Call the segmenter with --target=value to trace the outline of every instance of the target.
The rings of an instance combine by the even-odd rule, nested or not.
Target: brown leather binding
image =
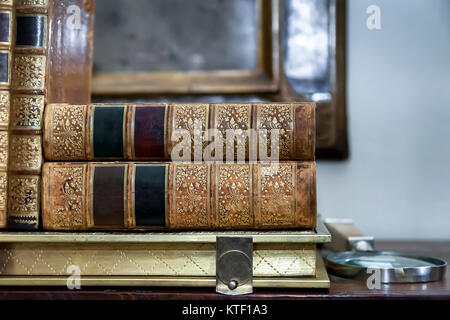
[[[316,227],[316,166],[314,162],[282,162],[278,165],[258,163],[163,163],[124,162],[118,163],[101,163],[97,162],[83,163],[45,163],[43,171],[43,224],[45,230],[132,229],[184,229],[188,230],[229,229],[284,229]],[[149,205],[144,212],[138,213],[137,209],[140,205],[137,195],[141,187],[136,183],[136,166],[160,166],[161,183],[154,190],[165,190],[162,194],[148,193],[148,197],[162,199],[165,204],[165,210]],[[167,218],[164,224],[138,223],[138,214],[143,215],[161,214]],[[119,208],[124,212],[121,226],[118,226],[117,212]],[[107,222],[107,215],[112,211],[111,221]],[[122,174],[117,177],[119,166]],[[109,170],[111,174],[104,174]],[[111,199],[110,203],[104,199]]]
[[[45,105],[49,103],[88,103],[90,99],[90,82],[92,62],[92,44],[94,0],[40,0],[34,1],[16,0],[16,18],[21,17],[21,28],[17,27],[17,39],[21,38],[21,43],[15,46],[15,54],[12,72],[12,96],[10,124],[8,207],[8,227],[18,229],[36,229],[39,224],[40,202],[41,166],[43,162],[42,151],[42,142],[43,114]],[[35,37],[39,34],[44,34],[43,41],[29,44],[28,41],[36,40],[30,36],[29,28],[36,28]],[[25,19],[40,19],[41,23],[32,24]],[[28,31],[20,32],[22,27]],[[42,25],[42,30],[37,28]]]
[[[235,136],[239,137],[241,128],[245,139],[247,130],[257,129],[250,137],[253,147],[259,148],[259,141],[257,135],[267,129],[269,137],[272,129],[279,129],[280,160],[314,161],[315,141],[315,103],[268,103],[242,104],[236,103],[224,104],[190,103],[148,104],[118,104],[72,105],[49,105],[46,110],[45,117],[44,148],[46,161],[102,160],[175,160],[171,155],[177,145],[181,145],[180,140],[171,141],[180,128],[191,134],[191,155],[187,155],[189,160],[194,160],[194,129],[196,121],[198,121],[201,133],[206,134],[208,129],[217,129],[222,135],[227,148],[231,144],[226,144],[227,129],[235,130]],[[94,140],[99,137],[103,140],[114,134],[121,133],[114,143],[123,141],[122,151],[110,155],[96,151]],[[163,109],[167,111],[150,114],[152,129],[137,136],[138,126],[136,118],[137,110],[146,109]],[[142,144],[148,144],[148,148],[156,147],[156,136],[161,137],[162,141],[158,141],[158,152],[141,156],[136,151],[143,147]],[[103,118],[109,124],[100,127],[94,119],[99,119],[98,111],[106,112],[104,107],[109,107],[111,113]],[[244,157],[249,160],[249,144],[247,140]],[[241,158],[236,150],[231,149],[232,159]],[[204,138],[202,151],[212,142]],[[223,149],[223,159],[227,159],[226,148]],[[270,136],[266,147],[270,152]],[[144,135],[154,133],[146,139]],[[117,113],[118,108],[124,111]],[[261,159],[261,148],[258,158]],[[113,133],[112,127],[117,128]],[[160,147],[164,143],[164,150]]]

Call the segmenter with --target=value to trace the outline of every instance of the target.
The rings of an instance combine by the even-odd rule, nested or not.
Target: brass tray
[[[86,286],[91,287],[116,286],[167,287],[216,287],[216,277],[146,277],[106,276],[100,276],[94,277],[88,276],[84,277],[82,276],[80,280],[81,287]],[[257,288],[309,288],[326,289],[330,287],[330,281],[322,257],[317,253],[316,275],[309,277],[285,277],[281,278],[257,277],[253,279],[253,286]],[[0,286],[67,286],[67,277],[49,276],[0,276]]]
[[[216,236],[251,236],[253,240],[253,270],[255,287],[286,287],[321,288],[330,285],[321,257],[317,257],[317,244],[331,241],[331,236],[321,223],[317,229],[300,231],[232,232],[197,232],[105,233],[21,232],[0,232],[0,286],[45,286],[66,285],[75,267],[80,275],[82,286],[215,286]]]

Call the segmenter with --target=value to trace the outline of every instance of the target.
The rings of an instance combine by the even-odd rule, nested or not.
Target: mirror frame
[[[270,92],[278,92],[278,45],[279,41],[278,37],[279,23],[277,1],[256,0],[256,7],[258,19],[258,67],[254,70],[230,70],[196,71],[154,72],[140,72],[94,73],[93,78],[92,93],[96,95],[111,96],[119,95],[123,96],[132,95],[201,94],[240,94]]]
[[[256,70],[181,71],[177,72],[103,73],[93,73],[92,93],[96,101],[108,101],[132,99],[138,97],[150,100],[156,96],[203,95],[254,95],[263,100],[288,102],[301,101],[312,101],[311,97],[305,96],[298,93],[291,87],[284,71],[283,59],[284,55],[283,39],[285,31],[284,20],[285,0],[255,0],[259,19],[258,44],[258,66]],[[318,159],[347,159],[349,154],[346,107],[346,15],[347,0],[329,0],[330,78],[330,98],[326,100],[314,101],[317,105],[316,122],[316,154]]]

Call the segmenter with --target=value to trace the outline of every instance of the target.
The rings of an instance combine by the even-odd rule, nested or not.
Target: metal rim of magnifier
[[[434,266],[413,267],[395,268],[371,268],[380,270],[380,283],[413,283],[439,281],[444,276],[447,264],[445,261],[436,258],[419,256],[407,255],[395,252],[375,251],[346,251],[348,252],[333,253],[328,255],[326,259],[326,263],[329,270],[334,275],[346,278],[350,278],[363,280],[367,280],[372,273],[367,272],[368,267],[363,267],[339,263],[337,261],[351,258],[355,258],[359,255],[373,255],[394,256],[415,259],[434,264]]]

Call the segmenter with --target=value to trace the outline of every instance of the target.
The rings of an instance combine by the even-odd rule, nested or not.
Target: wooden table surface
[[[369,290],[363,282],[347,280],[331,276],[331,288],[327,290],[293,290],[255,289],[255,293],[247,296],[241,296],[237,299],[260,299],[281,300],[288,299],[299,300],[362,299],[366,300],[377,299],[394,299],[423,300],[427,299],[438,300],[450,300],[450,279],[449,268],[447,268],[446,276],[442,281],[418,284],[404,284],[382,285],[381,290]],[[56,288],[0,288],[0,299],[41,299],[45,300],[62,299],[78,299],[139,300],[143,299],[164,300],[168,299],[185,300],[217,300],[234,299],[213,292],[213,288],[194,289],[190,288],[121,288],[117,289],[107,288],[95,288],[70,291],[66,289]],[[377,250],[385,250],[398,251],[420,255],[434,256],[450,262],[450,242],[380,242],[376,244]]]

